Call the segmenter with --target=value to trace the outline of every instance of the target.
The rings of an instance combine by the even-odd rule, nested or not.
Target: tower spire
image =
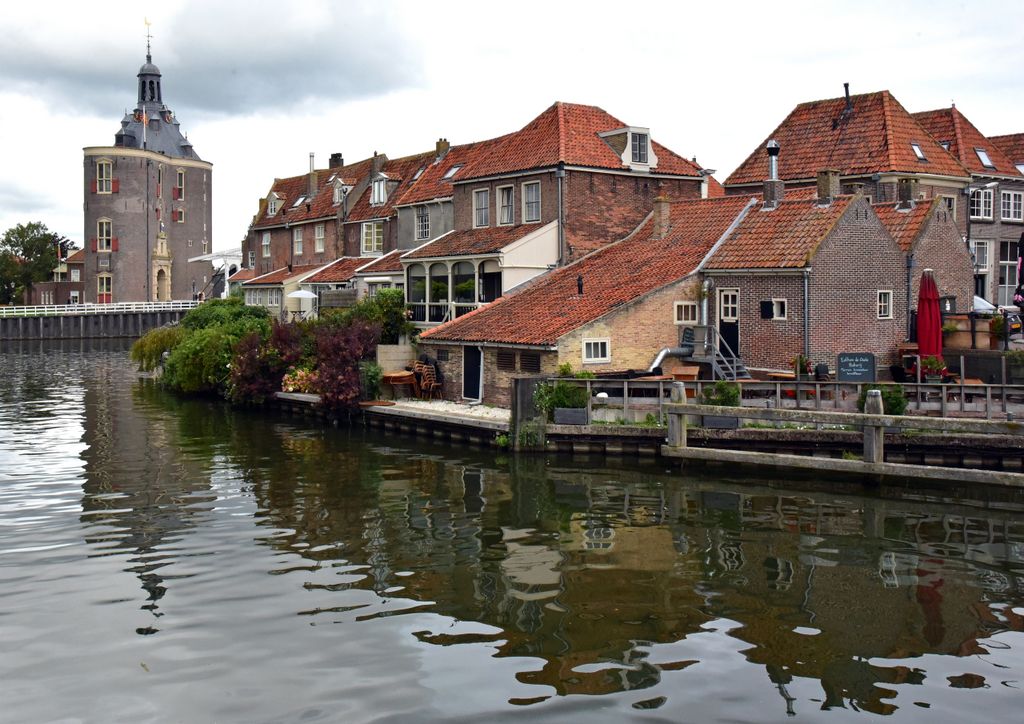
[[[150,32],[150,28],[151,24],[148,18],[144,18],[144,22],[146,27],[147,53],[146,55],[147,63],[152,63],[151,54],[151,40],[152,36]]]

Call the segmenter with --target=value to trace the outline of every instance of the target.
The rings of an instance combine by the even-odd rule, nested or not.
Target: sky
[[[213,249],[237,248],[274,178],[306,173],[312,151],[319,169],[335,151],[351,162],[379,152],[395,158],[432,149],[440,136],[457,145],[518,130],[556,101],[597,105],[629,125],[650,127],[653,139],[726,178],[799,102],[842,96],[845,81],[853,94],[888,89],[911,112],[956,105],[986,136],[1024,131],[1024,3],[1017,0],[901,2],[659,2],[519,0],[515,3],[307,0],[58,2],[6,5],[0,23],[0,135],[6,146],[0,169],[0,230],[37,220],[82,245],[83,147],[112,145],[124,111],[135,106],[137,73],[145,58],[148,19],[153,61],[162,71],[163,96],[200,157],[213,164]]]

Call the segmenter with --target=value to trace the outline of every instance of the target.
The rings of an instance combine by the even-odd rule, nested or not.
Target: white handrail
[[[103,304],[89,303],[62,305],[11,306],[7,307],[0,306],[0,317],[64,316],[94,314],[107,314],[129,312],[153,312],[191,310],[202,302],[190,300],[159,302],[130,302]]]

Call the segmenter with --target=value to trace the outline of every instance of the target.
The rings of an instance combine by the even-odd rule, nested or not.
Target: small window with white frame
[[[940,197],[945,208],[951,215],[955,221],[957,217],[957,211],[956,196],[944,195]]]
[[[361,249],[362,255],[378,255],[382,253],[383,247],[383,221],[376,221],[372,222],[367,222],[362,224],[362,235]]]
[[[70,271],[70,282],[81,282],[81,270],[77,268],[72,268]]]
[[[430,225],[429,210],[427,206],[424,205],[415,207],[415,219],[416,239],[421,240],[425,240],[429,238],[430,234]]]
[[[971,192],[969,212],[971,219],[990,220],[993,218],[993,189],[975,189]]]
[[[387,177],[381,177],[373,180],[372,184],[370,204],[374,206],[384,204],[387,200]]]
[[[295,227],[293,230],[293,253],[300,256],[303,252],[303,227]]]
[[[1016,191],[1001,191],[1001,219],[1005,221],[1010,221],[1019,222],[1024,221],[1024,192]]]
[[[675,304],[675,324],[680,325],[696,325],[698,322],[698,306],[696,302],[678,301]]]
[[[261,253],[263,258],[269,258],[271,255],[271,232],[267,231],[262,233]]]
[[[522,184],[523,208],[523,223],[538,223],[541,219],[541,187],[539,182],[530,182]]]
[[[878,319],[893,319],[893,294],[891,290],[879,290],[877,293],[877,315]]]
[[[256,255],[254,250],[249,250],[248,255],[248,268],[252,269],[255,268]]]
[[[921,161],[928,161],[919,143],[915,142],[911,142],[911,146],[914,153],[917,159]]]
[[[608,363],[611,361],[610,350],[610,339],[606,338],[600,338],[596,339],[583,339],[583,355],[582,360],[584,364]]]
[[[108,160],[101,160],[96,163],[96,193],[103,194],[108,194],[112,193],[112,163]]]
[[[109,219],[98,219],[97,224],[96,251],[101,252],[108,252],[112,251],[112,221]]]
[[[646,133],[639,133],[631,132],[632,140],[632,162],[638,164],[648,164],[648,148],[649,138]]]
[[[315,253],[323,253],[325,249],[325,225],[322,223],[315,225],[314,230]]]
[[[268,198],[267,205],[267,216],[275,216],[279,208],[279,201],[278,197],[274,193]]]
[[[177,200],[185,200],[185,169],[178,169],[176,172],[176,180],[174,198]]]
[[[489,226],[489,189],[478,189],[473,192],[473,197],[474,219],[473,224],[475,228],[485,227]]]
[[[974,262],[975,273],[979,273],[988,272],[990,265],[990,244],[988,240],[972,240],[970,242],[970,249]]]
[[[788,308],[787,299],[775,298],[771,299],[772,305],[773,319],[777,321],[783,321],[787,320]]]
[[[514,186],[504,186],[497,189],[498,201],[498,213],[499,211],[498,225],[510,225],[514,224]]]
[[[986,150],[987,149],[975,147],[975,152],[983,166],[987,168],[995,168],[994,164],[991,160]]]

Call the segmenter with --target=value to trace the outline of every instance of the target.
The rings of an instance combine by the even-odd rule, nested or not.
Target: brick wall
[[[498,213],[497,188],[512,185],[514,189],[514,199],[513,206],[515,226],[523,225],[523,184],[539,181],[541,185],[541,222],[526,224],[527,229],[524,235],[531,229],[541,226],[557,219],[557,186],[554,171],[544,173],[532,174],[487,181],[461,183],[454,186],[453,196],[454,228],[458,230],[472,229],[474,221],[473,192],[487,188],[489,205],[489,219],[491,228],[497,226]]]
[[[955,221],[949,212],[941,208],[935,211],[923,228],[913,250],[914,267],[912,273],[911,308],[916,309],[921,276],[925,268],[932,268],[941,296],[956,296],[956,311],[963,313],[968,311],[973,303],[974,287],[973,262]]]
[[[521,371],[521,356],[524,350],[513,348],[503,348],[515,354],[515,370],[499,370],[497,364],[498,348],[486,347],[483,351],[483,395],[482,402],[506,408],[510,406],[511,380],[516,377],[531,376],[538,376],[536,373]],[[444,399],[458,401],[463,399],[463,349],[461,345],[431,343],[424,339],[419,343],[418,352],[439,360],[438,365],[444,376],[442,392]],[[541,370],[539,376],[549,377],[557,375],[558,361],[557,353],[552,351],[535,351],[540,355]],[[438,352],[446,351],[449,358],[445,361],[440,361]]]

